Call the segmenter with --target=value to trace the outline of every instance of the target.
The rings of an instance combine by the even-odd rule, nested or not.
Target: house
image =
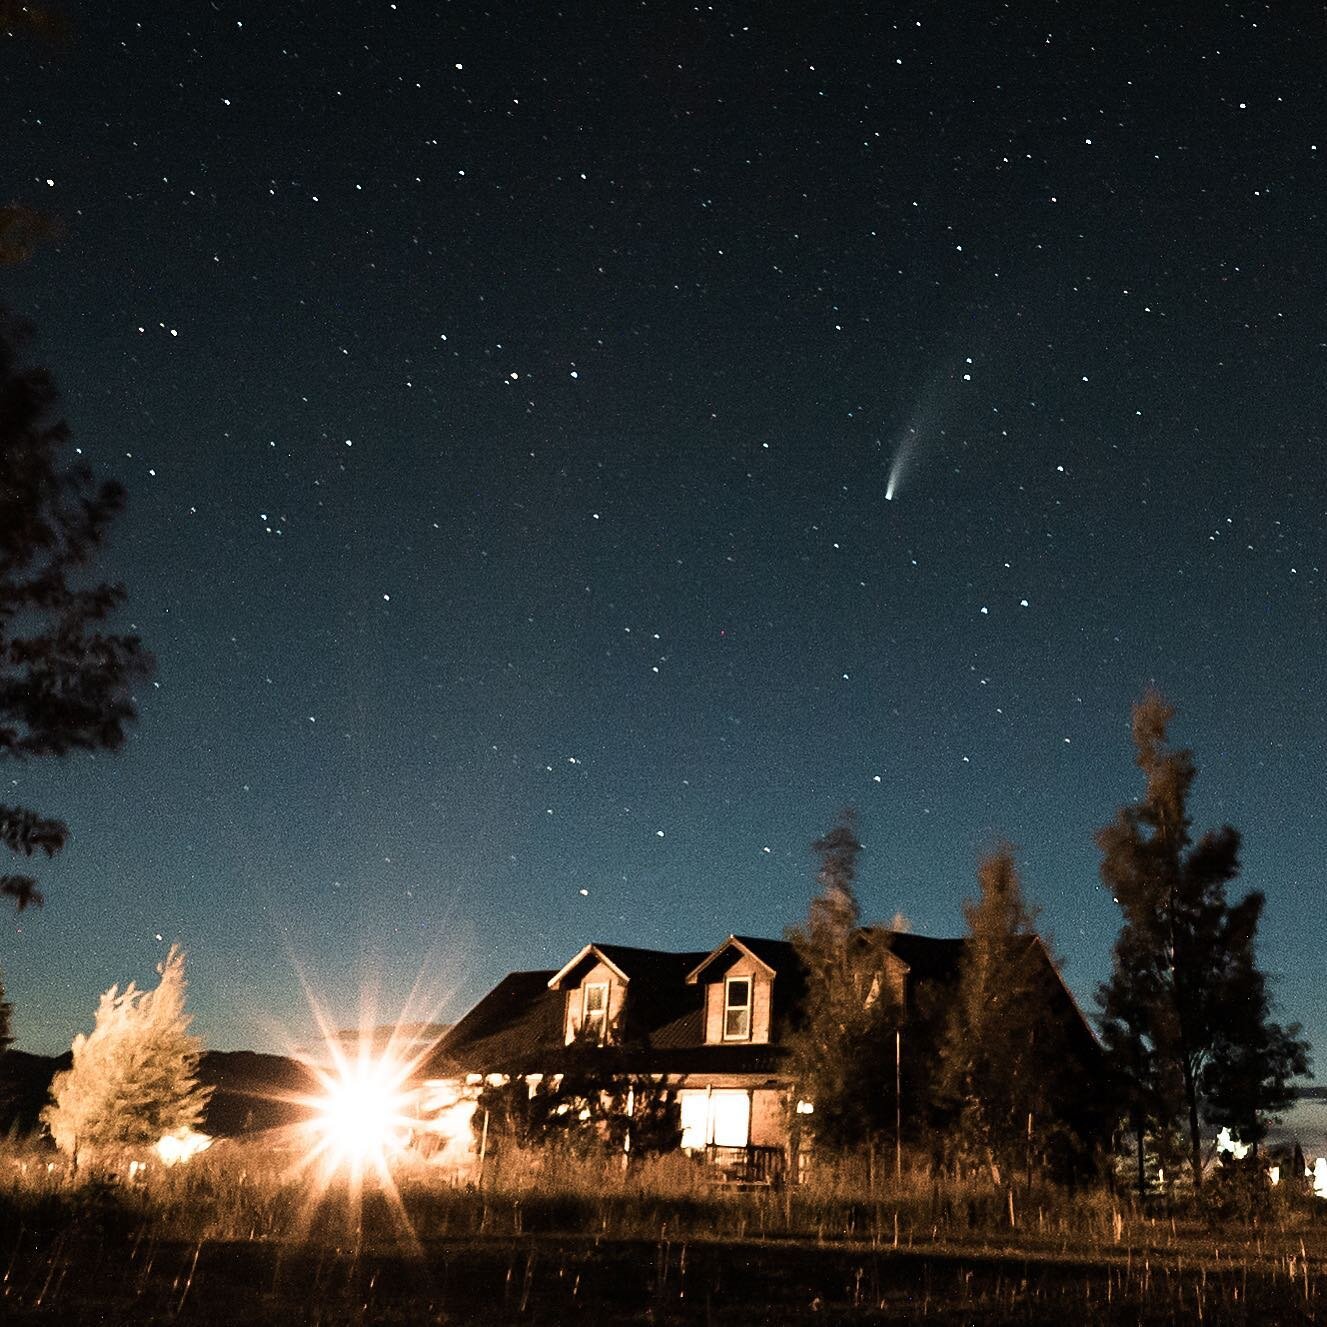
[[[730,934],[712,950],[676,953],[605,943],[587,943],[558,970],[515,972],[506,977],[454,1026],[426,1067],[422,1102],[442,1133],[469,1149],[473,1134],[469,1123],[481,1085],[524,1077],[529,1084],[583,1062],[586,1047],[611,1046],[615,1069],[664,1083],[675,1092],[680,1105],[683,1149],[695,1153],[740,1149],[767,1169],[780,1166],[790,1153],[790,1123],[797,1111],[813,1111],[813,1103],[794,1102],[786,1041],[805,1000],[805,976],[791,942]],[[887,931],[885,969],[877,978],[888,984],[902,1015],[901,1055],[933,1056],[925,1031],[957,982],[965,941]],[[1097,1042],[1039,938],[1030,938],[1037,962],[1045,967],[1044,992],[1085,1056],[1097,1054]]]

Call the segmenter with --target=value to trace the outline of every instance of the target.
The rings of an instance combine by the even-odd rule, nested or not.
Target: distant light
[[[170,1166],[187,1162],[212,1145],[213,1138],[188,1128],[181,1128],[163,1136],[156,1145],[156,1150],[163,1164]]]

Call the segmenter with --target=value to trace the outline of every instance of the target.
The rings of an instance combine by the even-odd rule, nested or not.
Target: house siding
[[[766,1147],[785,1147],[788,1141],[788,1090],[783,1088],[758,1088],[753,1091],[750,1133],[751,1145]]]
[[[733,963],[715,974],[718,978],[705,983],[704,1037],[708,1044],[724,1044],[725,979],[730,976],[750,976],[752,981],[751,1037],[742,1040],[765,1045],[771,1040],[772,981],[764,966],[747,955],[739,954]]]
[[[580,1031],[583,1011],[583,990],[586,985],[607,984],[607,1025],[609,1029],[620,1026],[626,998],[626,985],[604,964],[600,962],[585,970],[576,986],[567,987],[563,1025],[565,1042],[570,1043]]]

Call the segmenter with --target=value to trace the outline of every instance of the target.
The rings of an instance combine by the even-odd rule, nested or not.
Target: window
[[[678,1093],[682,1134],[680,1145],[686,1151],[700,1150],[710,1145],[722,1147],[746,1147],[750,1139],[751,1096],[746,1090],[716,1089],[705,1090],[685,1089]]]
[[[608,994],[608,983],[588,983],[582,989],[582,1016],[580,1030],[582,1035],[603,1042],[607,1020]]]
[[[750,1040],[751,1033],[752,979],[748,976],[726,978],[724,988],[724,1013],[723,1034],[724,1040]]]

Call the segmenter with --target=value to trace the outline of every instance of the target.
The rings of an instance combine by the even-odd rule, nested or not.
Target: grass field
[[[342,1185],[322,1191],[257,1149],[221,1148],[197,1162],[134,1181],[70,1180],[39,1153],[0,1154],[0,1319],[7,1323],[197,1324],[584,1323],[982,1322],[987,1323],[1313,1323],[1327,1307],[1327,1225],[1312,1199],[1283,1192],[1217,1195],[1203,1206],[1139,1209],[1105,1192],[1006,1191],[912,1180],[870,1193],[855,1174],[826,1175],[794,1192],[718,1190],[679,1158],[629,1175],[612,1166],[511,1157],[489,1171],[482,1187],[455,1186],[424,1170],[401,1174],[396,1194],[370,1185],[356,1202]]]

